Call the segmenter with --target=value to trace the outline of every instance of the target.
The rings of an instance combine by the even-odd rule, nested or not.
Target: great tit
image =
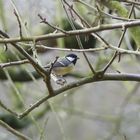
[[[74,67],[76,63],[79,58],[78,56],[72,53],[65,56],[66,57],[58,58],[58,59],[52,66],[52,73],[56,75],[57,76],[62,76],[67,74],[71,72]],[[48,64],[47,66],[43,67],[45,68],[49,68]]]

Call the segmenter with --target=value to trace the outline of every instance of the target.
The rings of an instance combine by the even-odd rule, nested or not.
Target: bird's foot
[[[66,84],[67,82],[63,77],[59,77],[56,82],[57,84],[62,85]]]

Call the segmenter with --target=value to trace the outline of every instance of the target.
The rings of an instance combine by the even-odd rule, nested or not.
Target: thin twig
[[[7,51],[8,50],[8,46],[5,42],[4,44],[4,51]],[[0,35],[0,38],[2,38],[4,37]]]
[[[94,48],[84,49],[71,49],[65,48],[51,47],[43,45],[36,45],[36,48],[41,48],[47,50],[52,50],[63,51],[78,52],[95,52],[108,49],[116,50],[118,52],[124,54],[129,54],[140,55],[140,52],[138,51],[128,50],[121,48],[117,48],[117,47],[107,43],[104,39],[103,42],[105,46],[101,47]],[[32,46],[32,44],[19,43],[22,44],[25,46]]]
[[[2,126],[10,132],[22,140],[30,140],[32,139],[24,135],[18,131],[14,129],[7,124],[1,120],[0,121],[0,125]]]
[[[47,75],[44,79],[45,82],[48,89],[49,95],[49,96],[53,96],[54,95],[54,91],[52,86],[51,83],[51,72],[53,68],[53,66],[56,62],[59,57],[55,57],[57,58],[54,60],[55,61],[51,63],[49,69],[47,71],[48,74]]]
[[[0,63],[0,68],[5,68],[6,67],[19,65],[27,63],[28,63],[30,62],[26,59],[18,61],[16,61],[4,63]]]
[[[107,45],[100,47],[96,46],[96,48],[82,49],[67,48],[52,47],[51,46],[41,45],[36,45],[36,48],[39,49],[39,48],[45,50],[54,50],[63,51],[78,52],[95,52],[108,49],[109,47]],[[30,44],[26,43],[19,43],[20,45],[29,46],[27,47],[32,46],[31,42]]]
[[[103,69],[104,74],[113,62],[115,59],[117,55],[118,51],[116,51],[113,55],[109,62],[108,63]],[[127,29],[124,25],[123,27],[122,25],[123,31],[121,35],[120,39],[118,43],[117,48],[120,48],[121,44]],[[134,6],[133,4],[131,7],[131,9],[129,13],[128,18],[130,18],[131,17]],[[119,61],[120,59],[120,54],[119,56]]]
[[[59,57],[60,56],[56,56],[55,60],[53,60],[55,61],[51,63],[50,66],[49,70],[49,74],[51,74],[54,64],[56,63]]]
[[[77,52],[94,52],[104,50],[108,48],[109,47],[99,47],[95,48],[83,49],[74,49],[62,48],[54,47],[50,47],[43,45],[37,45],[36,48],[40,48],[48,50],[53,50],[64,51]],[[29,45],[28,44],[28,46],[29,46]]]
[[[26,116],[33,110],[43,103],[51,97],[49,94],[48,96],[46,96],[43,98],[42,98],[33,104],[31,104],[29,108],[28,108],[23,112],[18,115],[18,118],[21,119]]]
[[[48,25],[52,28],[56,30],[61,31],[63,33],[67,34],[67,31],[64,30],[60,28],[49,23],[46,18],[43,18],[39,13],[38,15],[41,20],[41,23],[44,23]]]
[[[0,106],[13,115],[17,117],[18,115],[18,114],[9,108],[0,100]]]
[[[140,2],[135,1],[131,0],[120,0],[120,2],[126,2],[132,4],[138,5],[139,7],[140,3]]]
[[[48,118],[47,118],[44,123],[44,125],[41,132],[40,137],[40,139],[38,140],[45,140],[47,138],[45,137],[46,131],[46,127],[48,122]]]
[[[119,49],[121,45],[125,34],[127,29],[124,27],[123,33],[122,33],[118,44],[117,46]],[[133,11],[134,9],[134,3],[131,7],[128,17],[130,19]],[[120,61],[121,57],[120,59],[121,55],[119,53],[119,60],[117,61],[121,62]]]
[[[22,28],[20,19],[18,14],[14,8],[14,13],[17,19],[19,27],[19,33],[21,39],[23,37],[22,32]]]
[[[95,11],[96,12],[98,12],[98,10],[104,15],[102,16],[106,16],[113,19],[125,21],[133,21],[137,19],[130,19],[122,17],[115,16],[107,13],[103,11],[98,7],[97,8],[93,7],[91,4],[89,4],[82,0],[75,0],[75,2],[78,2],[83,5]],[[98,8],[100,9],[97,9]]]

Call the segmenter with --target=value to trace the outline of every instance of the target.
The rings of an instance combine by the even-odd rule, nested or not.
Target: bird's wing
[[[53,66],[54,67],[65,67],[69,65],[70,63],[70,61],[65,58],[61,58],[63,59],[57,59],[59,60],[55,62]]]
[[[53,65],[54,68],[59,67],[67,67],[70,63],[70,61],[65,58],[60,58],[62,59],[58,59]],[[50,68],[51,64],[47,64],[49,65],[44,66],[44,68]]]

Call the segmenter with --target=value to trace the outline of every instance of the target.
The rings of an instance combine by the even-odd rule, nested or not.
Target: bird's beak
[[[77,59],[80,59],[78,56]]]

